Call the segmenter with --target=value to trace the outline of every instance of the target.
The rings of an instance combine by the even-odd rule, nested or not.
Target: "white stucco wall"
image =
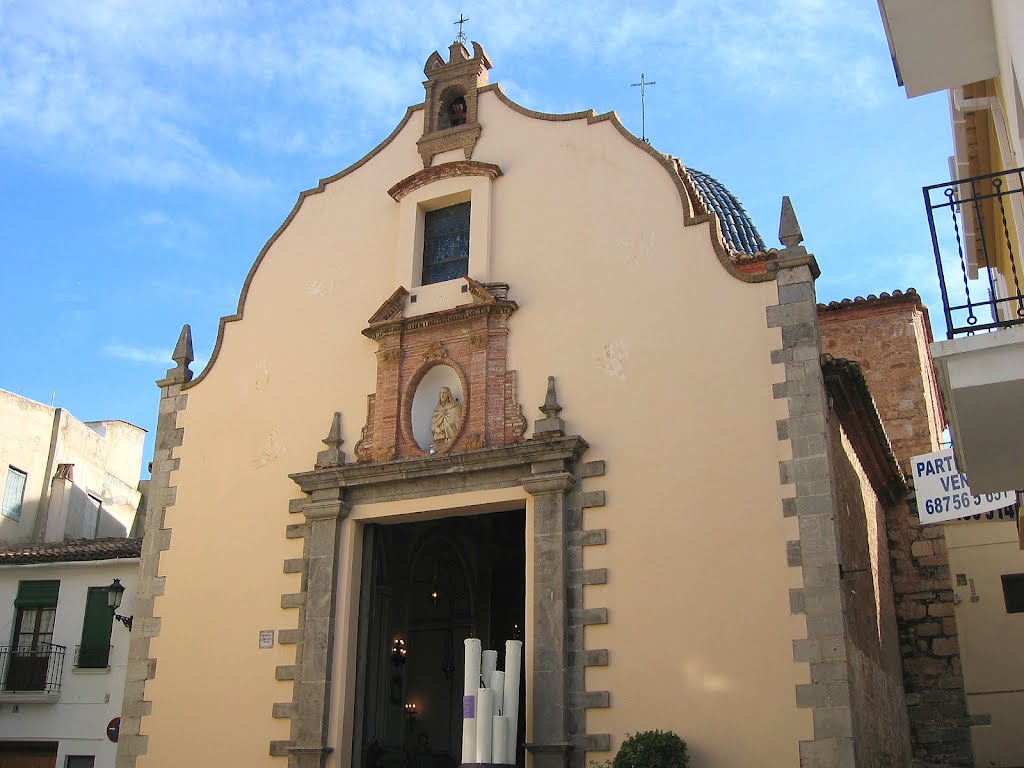
[[[0,643],[10,645],[16,613],[14,603],[20,580],[59,580],[60,584],[53,639],[52,643],[66,647],[62,670],[60,697],[55,703],[19,703],[19,695],[0,692],[0,749],[3,741],[58,741],[57,766],[63,766],[67,755],[96,755],[96,767],[113,766],[117,745],[106,738],[106,728],[111,719],[120,715],[128,654],[129,632],[121,623],[113,622],[109,667],[105,669],[76,669],[75,650],[80,643],[88,587],[106,587],[117,577],[126,588],[119,614],[132,615],[137,581],[138,559],[125,559],[91,562],[31,565],[0,566]]]

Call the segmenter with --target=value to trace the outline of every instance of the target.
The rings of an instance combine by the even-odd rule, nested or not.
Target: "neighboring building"
[[[987,768],[1017,768],[1024,765],[1024,737],[1020,731],[1024,718],[1024,667],[1018,661],[1018,649],[1024,646],[1024,565],[1018,543],[1018,521],[1005,512],[993,514],[991,519],[971,520],[945,524],[945,537],[954,592],[953,609],[959,633],[959,643],[969,711],[978,717],[980,723],[971,730],[976,766]]]
[[[973,751],[975,765],[986,768],[1016,768],[1024,764],[1024,744],[1019,733],[1024,713],[1024,673],[1006,651],[1024,644],[1024,566],[1018,544],[1017,510],[1011,507],[973,519],[921,526],[916,510],[905,516],[889,516],[888,531],[893,563],[893,584],[904,662],[904,674],[915,756],[932,764],[966,765]],[[825,352],[842,353],[860,362],[897,457],[909,475],[911,457],[938,451],[944,421],[928,351],[931,336],[928,312],[914,290],[818,306]]]
[[[64,409],[46,406],[0,389],[0,487],[3,503],[0,513],[0,546],[45,541],[60,541],[66,538],[124,537],[131,531],[141,498],[139,487],[145,430],[122,421],[80,422]]]
[[[121,614],[129,616],[133,607],[142,539],[125,537],[134,527],[142,498],[139,489],[145,431],[123,421],[80,422],[64,409],[49,407],[0,390],[0,479],[4,507],[0,511],[0,627],[7,627],[0,639],[0,764],[6,768],[82,768],[114,765],[117,744],[107,735],[108,724],[120,715],[126,673],[129,639],[127,627],[114,628],[114,613],[107,605],[107,589],[117,578],[125,589]]]
[[[914,757],[928,765],[973,766],[971,728],[986,720],[975,716],[964,695],[965,683],[958,640],[963,631],[953,616],[955,596],[952,586],[943,525],[922,525],[912,498],[909,507],[889,510],[885,524],[892,566],[892,591],[896,612]],[[858,360],[904,475],[910,475],[911,458],[938,450],[945,423],[929,350],[932,339],[929,314],[914,289],[818,305],[824,352]]]
[[[450,766],[461,761],[463,639],[474,634],[493,649],[521,631],[526,644],[521,731],[510,736],[536,768],[581,767],[608,757],[631,731],[672,728],[689,741],[694,766],[838,767],[909,764],[910,738],[885,526],[888,518],[908,516],[905,483],[858,364],[822,355],[814,284],[819,272],[785,200],[778,250],[767,249],[738,202],[721,185],[629,134],[612,114],[550,115],[523,109],[486,81],[490,62],[481,47],[454,43],[447,62],[436,52],[426,61],[425,103],[410,109],[390,137],[356,164],[307,191],[258,257],[245,282],[236,314],[223,320],[210,364],[193,380],[190,331],[184,329],[162,388],[118,765],[160,768],[190,763],[222,766]]]
[[[973,491],[992,492],[1024,488],[1024,463],[1020,459],[1020,436],[1024,429],[1024,283],[1021,238],[1024,231],[1024,105],[1021,94],[1021,74],[1024,70],[1024,5],[1017,0],[878,0],[899,84],[905,86],[908,97],[948,90],[955,154],[950,160],[951,181],[925,188],[926,203],[943,292],[948,338],[931,346],[959,468],[969,476]]]
[[[130,639],[127,627],[114,622],[114,612],[108,608],[107,589],[117,578],[126,591],[118,615],[131,616],[141,547],[141,539],[107,538],[26,545],[0,550],[0,626],[9,628],[11,639],[0,648],[0,764],[6,768],[100,768],[114,765],[116,732],[108,729],[120,715]]]

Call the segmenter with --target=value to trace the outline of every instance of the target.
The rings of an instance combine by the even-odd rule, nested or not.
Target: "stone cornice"
[[[386,462],[356,464],[292,474],[291,479],[306,493],[332,488],[352,489],[370,487],[390,486],[396,491],[418,482],[435,478],[450,481],[453,477],[497,472],[508,469],[520,469],[538,462],[579,459],[589,447],[583,437],[569,436],[542,440],[528,440],[510,445],[453,453],[411,458]],[[522,484],[530,475],[518,476],[517,483]]]
[[[409,318],[399,316],[389,320],[373,324],[362,331],[363,335],[375,340],[404,331],[455,322],[479,315],[502,314],[509,315],[518,308],[518,304],[510,300],[496,301],[485,303],[473,303]]]
[[[497,164],[468,160],[448,162],[426,168],[409,176],[395,184],[388,190],[388,194],[397,202],[410,193],[420,188],[436,181],[448,178],[472,176],[486,176],[492,180],[502,176],[502,169]],[[471,126],[460,126],[449,131],[457,131]],[[442,130],[437,135],[446,134]]]

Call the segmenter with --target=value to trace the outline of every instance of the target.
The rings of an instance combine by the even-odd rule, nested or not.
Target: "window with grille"
[[[10,691],[40,691],[46,688],[52,647],[52,643],[59,586],[59,581],[54,580],[40,581],[19,581],[15,606],[17,610],[10,654],[4,688]]]
[[[424,213],[423,267],[421,285],[427,285],[463,277],[468,274],[470,229],[470,201]]]
[[[24,494],[27,477],[25,473],[13,467],[9,467],[3,497],[2,512],[3,516],[20,522]]]

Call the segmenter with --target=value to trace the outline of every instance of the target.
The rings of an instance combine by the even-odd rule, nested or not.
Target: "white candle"
[[[492,691],[493,707],[492,715],[497,715],[502,714],[505,672],[495,670],[491,672],[486,686]],[[500,755],[504,753],[495,752],[495,755]]]
[[[481,676],[481,685],[485,687],[490,687],[490,675],[497,669],[497,651],[493,650],[484,650],[482,653],[482,658],[480,670]]]
[[[471,763],[476,761],[476,746],[477,742],[476,723],[476,698],[479,682],[481,657],[480,653],[481,643],[479,639],[470,638],[465,640],[465,646],[463,720],[462,763]]]
[[[492,763],[492,738],[493,714],[491,716],[493,692],[486,688],[479,688],[477,696],[478,713],[476,719],[476,763]]]
[[[507,721],[507,751],[505,757],[500,762],[507,764],[516,764],[516,748],[518,728],[519,694],[522,654],[523,642],[516,640],[506,641],[505,650],[505,672],[503,698],[503,714]]]
[[[493,762],[504,762],[502,756],[506,754],[507,750],[507,729],[508,723],[506,717],[495,715],[492,722],[492,742],[493,746],[492,750]]]

